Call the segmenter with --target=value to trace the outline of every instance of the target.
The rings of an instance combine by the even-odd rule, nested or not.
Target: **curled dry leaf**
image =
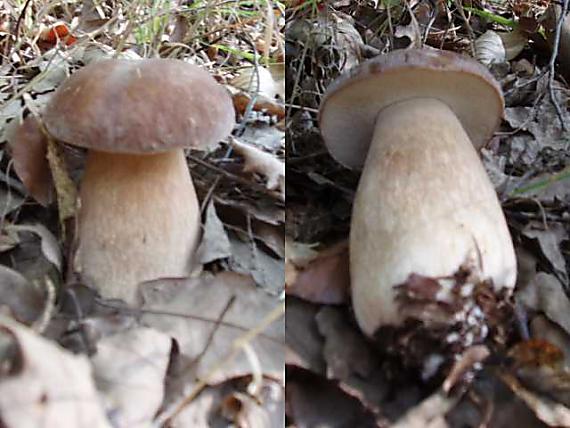
[[[497,32],[490,30],[488,30],[475,40],[476,59],[483,64],[487,65],[504,62],[506,58],[506,52],[501,38]]]
[[[77,356],[63,349],[51,342],[34,334],[29,328],[3,317],[0,321],[0,340],[2,344],[3,371],[0,380],[0,425],[7,428],[31,428],[44,427],[75,428],[80,427],[111,428],[105,416],[92,380],[89,362],[85,356]]]
[[[97,343],[97,352],[91,359],[94,371],[95,380],[98,390],[102,393],[107,414],[112,415],[113,426],[128,428],[149,426],[152,421],[164,398],[164,383],[171,350],[171,337],[149,328],[139,327],[105,337]]]
[[[265,113],[271,116],[275,116],[279,120],[284,119],[286,114],[284,105],[262,95],[256,95],[252,109],[251,110]],[[237,92],[232,97],[235,110],[238,114],[243,115],[246,111],[249,104],[252,100],[252,97],[248,94],[244,92]]]
[[[349,262],[348,261],[349,256],[348,241],[342,241],[320,252],[316,256],[309,253],[308,260],[298,256],[292,255],[293,259],[287,253],[286,268],[286,287],[287,294],[296,296],[312,302],[326,304],[342,304],[347,302],[350,288]],[[296,244],[287,248],[300,248]]]
[[[48,261],[52,263],[60,272],[62,268],[62,258],[61,249],[57,239],[46,227],[41,224],[35,224],[33,225],[7,225],[6,229],[10,231],[21,232],[30,232],[40,237],[41,241],[41,247],[42,253]]]
[[[242,69],[237,77],[230,82],[231,85],[243,91],[253,94],[257,94],[269,99],[274,99],[277,95],[284,99],[284,80],[278,81],[273,77],[273,73],[268,69],[262,66],[258,66],[256,67],[249,67]]]
[[[502,63],[516,58],[522,51],[526,45],[529,37],[522,31],[516,29],[510,32],[497,32],[489,30],[484,33],[475,41],[476,55],[477,60],[486,65],[497,63]]]
[[[244,172],[252,172],[260,174],[266,177],[266,184],[267,188],[272,190],[279,189],[283,201],[285,197],[285,163],[276,158],[272,155],[252,146],[241,143],[235,139],[232,139],[232,146],[237,153],[245,159]]]
[[[20,124],[14,121],[6,135],[14,164],[15,171],[32,197],[40,203],[45,206],[52,202],[54,192],[53,187],[53,183],[47,157],[47,140],[43,134],[37,121],[34,116],[30,115]]]

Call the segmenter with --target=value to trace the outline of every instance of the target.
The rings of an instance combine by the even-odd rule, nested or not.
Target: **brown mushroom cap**
[[[208,148],[230,134],[235,122],[235,115],[230,95],[204,69],[178,60],[164,59],[145,59],[141,60],[105,60],[91,64],[76,72],[59,87],[46,109],[44,116],[46,128],[56,139],[71,144],[101,151],[136,154],[163,152],[181,147]]]
[[[435,98],[447,104],[457,116],[475,147],[479,149],[487,142],[500,122],[503,113],[504,103],[499,85],[485,67],[470,58],[446,51],[423,49],[398,50],[375,58],[354,68],[346,75],[340,77],[328,89],[320,108],[319,119],[321,132],[330,153],[337,161],[350,168],[359,168],[364,164],[379,112],[388,105],[416,98]]]

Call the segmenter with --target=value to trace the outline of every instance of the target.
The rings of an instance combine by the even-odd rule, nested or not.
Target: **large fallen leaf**
[[[0,426],[8,428],[35,428],[39,427],[54,428],[110,428],[111,426],[106,419],[94,385],[92,380],[90,364],[86,357],[72,354],[53,343],[35,334],[24,326],[3,317],[0,321],[0,338],[3,366],[3,370],[0,379]]]
[[[208,376],[209,384],[217,384],[233,377],[248,375],[257,370],[264,374],[279,379],[283,379],[284,359],[284,323],[282,319],[272,324],[249,344],[252,352],[248,355],[241,353],[224,367],[214,373],[208,373],[226,354],[235,340],[258,326],[267,314],[271,312],[279,303],[276,298],[269,295],[254,285],[250,277],[230,272],[226,272],[213,276],[206,276],[194,279],[181,279],[159,280],[146,283],[141,286],[141,292],[144,300],[142,322],[170,335],[178,342],[181,352],[193,362],[193,371],[198,379]]]
[[[149,426],[161,404],[164,397],[164,381],[171,351],[171,340],[169,336],[149,328],[139,327],[105,337],[97,343],[97,352],[91,359],[94,371],[95,381],[98,389],[102,394],[106,410],[112,417],[114,427],[132,428]]]

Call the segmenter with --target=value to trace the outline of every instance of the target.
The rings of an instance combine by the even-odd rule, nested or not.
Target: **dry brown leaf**
[[[69,175],[62,150],[62,146],[58,143],[52,140],[48,141],[47,157],[54,182],[58,204],[58,212],[63,236],[66,232],[65,228],[67,220],[75,217],[77,206],[77,190],[74,183],[71,179]]]
[[[0,425],[7,428],[31,428],[44,427],[75,428],[79,427],[92,428],[110,428],[111,424],[107,421],[93,382],[89,362],[85,356],[74,355],[51,342],[35,334],[25,326],[3,317],[0,321],[0,339],[2,346],[3,375],[0,379]]]
[[[518,292],[518,298],[526,307],[535,311],[542,311],[552,321],[561,326],[570,335],[570,319],[568,315],[570,312],[570,301],[566,295],[559,280],[554,276],[540,271],[522,292]]]
[[[10,124],[10,131],[8,131],[6,136],[14,163],[14,169],[17,174],[32,197],[42,205],[46,206],[53,201],[54,192],[53,183],[49,166],[47,159],[47,142],[34,116],[30,115],[20,125],[15,121]]]
[[[560,224],[552,224],[546,230],[541,226],[540,228],[536,228],[537,224],[529,223],[522,232],[523,235],[531,239],[536,239],[543,254],[555,270],[559,274],[564,278],[568,278],[568,274],[566,268],[566,262],[560,248],[561,242],[567,239],[568,235],[565,227]]]
[[[0,312],[8,311],[8,315],[16,319],[16,320],[29,326],[33,324],[40,316],[44,307],[45,297],[43,293],[19,273],[5,266],[0,265]]]
[[[263,175],[266,179],[266,187],[272,190],[279,189],[282,199],[285,200],[285,163],[276,158],[272,155],[252,146],[241,143],[235,139],[232,139],[232,146],[237,153],[245,159],[244,172],[251,172]]]
[[[319,306],[295,298],[287,297],[286,304],[286,330],[285,328],[287,348],[285,359],[287,364],[298,366],[316,373],[325,374],[326,366],[323,356],[323,351],[324,341],[318,329],[315,317],[319,310]]]
[[[325,341],[323,355],[327,363],[327,373],[329,377],[343,381],[348,379],[352,374],[356,374],[362,378],[368,377],[377,363],[377,356],[364,337],[357,329],[354,324],[350,324],[343,310],[335,307],[324,306],[316,316],[317,323],[320,334],[324,337]]]
[[[251,275],[255,281],[255,283],[268,293],[275,295],[282,293],[285,285],[285,276],[283,260],[270,255],[252,241],[245,242],[241,239],[237,238],[232,233],[230,240],[232,247],[232,257],[230,261],[231,270],[246,275]]]
[[[203,234],[201,242],[196,252],[196,257],[203,265],[219,259],[227,258],[231,256],[231,245],[223,224],[220,220],[216,212],[216,209],[213,201],[211,201],[206,210],[205,223],[203,226]]]
[[[286,269],[287,281],[286,293],[312,302],[326,304],[341,304],[348,302],[350,289],[349,258],[348,241],[343,241],[328,248],[315,255],[312,249],[305,259],[301,256],[292,256],[295,260],[289,260],[289,253],[287,253]],[[295,248],[299,248],[298,244]]]
[[[97,344],[97,352],[91,359],[94,371],[95,381],[98,389],[102,394],[107,414],[112,415],[113,426],[117,428],[146,427],[151,423],[164,398],[164,383],[171,350],[171,340],[169,336],[152,329],[143,327],[137,327],[102,338]]]
[[[285,107],[284,105],[262,95],[257,95],[252,108],[253,111],[262,112],[272,116],[276,116],[278,120],[284,119],[286,114]],[[234,107],[236,111],[239,115],[243,115],[246,111],[248,106],[252,100],[252,97],[248,94],[244,92],[238,92],[232,96]]]
[[[142,284],[141,291],[144,302],[143,310],[153,311],[142,316],[143,323],[171,335],[178,342],[181,351],[185,356],[194,361],[193,372],[198,378],[204,377],[215,363],[224,356],[234,340],[256,326],[278,303],[277,299],[268,295],[261,289],[255,286],[250,277],[230,272],[226,272],[213,276],[205,276],[194,279],[173,279],[157,280]],[[280,320],[272,325],[252,342],[252,350],[262,373],[278,379],[283,379],[284,357],[284,321]],[[248,357],[242,352],[238,357],[211,377],[209,383],[216,384],[233,377],[250,375],[255,369]],[[216,323],[219,317],[223,317],[220,323]]]

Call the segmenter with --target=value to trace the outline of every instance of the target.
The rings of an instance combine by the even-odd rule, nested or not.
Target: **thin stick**
[[[554,88],[555,65],[559,50],[561,33],[562,27],[568,12],[569,0],[563,0],[561,13],[557,23],[555,36],[549,66],[549,81],[548,83],[550,98],[561,124],[562,130],[566,132],[567,128],[565,123],[563,114],[561,108],[556,99]]]

